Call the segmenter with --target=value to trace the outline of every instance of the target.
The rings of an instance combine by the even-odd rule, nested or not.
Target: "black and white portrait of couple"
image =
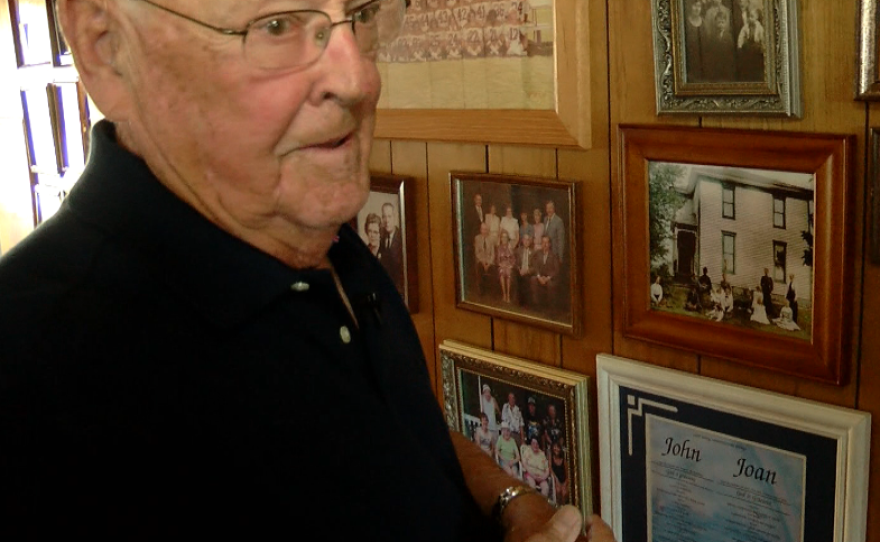
[[[371,190],[367,201],[361,209],[352,224],[373,255],[378,259],[389,275],[411,312],[417,312],[417,285],[415,281],[415,247],[407,243],[408,223],[413,221],[413,217],[407,215],[407,200],[412,198],[412,177],[372,174],[371,179]]]

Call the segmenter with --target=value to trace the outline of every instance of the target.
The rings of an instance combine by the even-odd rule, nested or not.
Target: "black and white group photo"
[[[651,161],[649,165],[649,223],[650,277],[649,302],[652,309],[808,340],[812,333],[814,179],[812,174]]]
[[[764,0],[682,0],[683,11],[681,18],[684,36],[684,64],[687,83],[754,83],[767,81],[766,71],[768,44],[772,27],[767,31],[767,12]]]

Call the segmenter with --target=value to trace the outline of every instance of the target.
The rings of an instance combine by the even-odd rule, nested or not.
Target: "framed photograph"
[[[652,0],[657,114],[753,114],[775,116],[800,117],[802,112],[799,66],[799,32],[797,18],[797,0]]]
[[[378,65],[383,85],[375,132],[377,138],[539,145],[589,148],[591,144],[589,57],[589,40],[584,36],[590,6],[579,0],[412,0],[406,12],[403,30],[395,42],[379,53]]]
[[[571,504],[580,508],[584,515],[592,514],[592,493],[588,403],[587,398],[589,378],[583,375],[516,358],[505,356],[452,341],[444,341],[439,348],[441,358],[446,419],[451,429],[460,432],[476,443],[508,473],[541,492],[555,505]]]
[[[367,202],[352,221],[351,225],[387,271],[407,305],[410,313],[418,313],[418,289],[416,241],[416,219],[414,213],[414,177],[376,173],[371,173],[371,191]]]
[[[619,542],[661,541],[666,540],[812,542],[865,542],[866,531],[871,414],[769,392],[602,354],[597,358],[598,402],[602,512]]]
[[[880,67],[878,67],[878,45],[878,0],[859,0],[858,56],[857,65],[856,98],[862,100],[880,100]]]
[[[579,277],[579,266],[582,260],[579,240],[580,224],[575,183],[537,177],[459,172],[450,172],[453,204],[454,244],[457,305],[462,308],[533,325],[572,335],[579,334],[581,327],[581,287]]]
[[[854,137],[846,135],[622,125],[619,132],[622,164],[616,194],[615,210],[624,226],[614,241],[624,250],[622,264],[625,332],[627,336],[834,384],[845,383],[851,358],[852,278],[853,269],[851,257],[853,205],[852,164]]]

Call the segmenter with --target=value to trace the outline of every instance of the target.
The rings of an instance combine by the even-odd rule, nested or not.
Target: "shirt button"
[[[309,290],[310,286],[308,283],[300,281],[293,283],[290,287],[292,291],[299,292],[305,292]]]
[[[342,326],[339,331],[341,340],[344,342],[342,343],[349,344],[351,341],[351,334],[347,326]]]

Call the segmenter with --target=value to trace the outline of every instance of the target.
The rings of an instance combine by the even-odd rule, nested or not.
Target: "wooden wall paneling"
[[[582,336],[578,339],[562,336],[562,367],[595,377],[595,355],[601,352],[612,352],[612,339],[611,280],[612,274],[611,245],[610,172],[610,141],[609,91],[607,6],[605,0],[589,0],[590,19],[585,24],[589,29],[586,36],[589,42],[591,116],[593,145],[588,151],[561,149],[557,151],[557,169],[559,178],[579,181],[579,204],[582,211],[582,229],[580,236],[583,259],[581,264],[582,300],[584,311]],[[595,502],[599,502],[597,493]]]
[[[880,541],[880,500],[880,421],[880,331],[880,272],[880,265],[870,262],[867,250],[863,255],[863,315],[860,342],[861,362],[857,371],[854,375],[858,382],[857,408],[872,413],[871,443],[871,466],[869,476],[867,542],[876,542]],[[867,120],[867,127],[880,127],[880,103],[872,103],[868,109]],[[865,230],[865,243],[870,241],[869,236],[871,217],[870,211],[866,211]],[[866,207],[870,200],[870,189],[866,189]],[[870,188],[872,182],[868,173],[865,181]],[[870,149],[870,142],[866,142],[864,148]],[[876,199],[880,194],[872,194]]]
[[[559,335],[550,331],[530,328],[526,325],[512,322],[499,318],[493,318],[493,347],[496,351],[558,366],[561,358]],[[491,145],[488,148],[488,168],[490,173],[518,175],[530,175],[549,178],[557,178],[555,149]],[[499,214],[504,211],[499,209]]]
[[[595,360],[596,354],[612,352],[612,318],[611,295],[612,272],[611,249],[611,223],[608,138],[607,122],[599,131],[594,127],[594,147],[589,152],[560,150],[558,154],[559,177],[579,180],[579,196],[582,213],[582,229],[580,236],[583,258],[580,270],[580,279],[583,285],[583,295],[579,301],[584,304],[583,332],[580,338],[562,336],[562,368],[591,376],[591,382],[588,400],[591,447],[593,502],[598,514],[601,497],[598,437],[598,417],[596,367]]]
[[[804,119],[746,117],[708,116],[703,119],[703,125],[732,128],[859,134],[853,159],[852,186],[855,195],[853,264],[854,268],[853,321],[853,345],[858,345],[861,298],[860,293],[863,231],[861,218],[866,210],[864,199],[864,155],[867,144],[864,140],[865,105],[853,99],[856,76],[855,47],[852,37],[856,31],[856,3],[830,3],[819,0],[806,0],[801,2],[799,15],[802,40],[801,86],[805,105]],[[787,376],[746,368],[734,363],[707,357],[701,358],[701,373],[705,375],[843,406],[854,407],[857,388],[855,377],[859,357],[857,349],[853,348],[849,383],[843,387],[825,385]]]
[[[611,151],[610,183],[612,194],[612,204],[613,286],[612,290],[613,354],[675,368],[696,372],[698,365],[698,356],[679,350],[657,346],[626,338],[623,333],[623,308],[621,263],[623,259],[622,232],[623,219],[619,195],[614,192],[619,185],[620,162],[617,126],[623,123],[671,123],[697,125],[700,118],[687,116],[666,116],[659,118],[656,113],[655,87],[653,66],[654,62],[652,39],[651,4],[643,0],[616,0],[608,2],[609,74],[610,147]]]
[[[395,174],[408,175],[415,178],[414,208],[406,211],[415,214],[417,231],[417,265],[419,312],[412,315],[433,380],[436,379],[435,364],[433,297],[432,285],[433,280],[430,238],[430,217],[428,204],[427,163],[427,144],[422,142],[391,141],[391,172]]]
[[[583,306],[583,330],[580,338],[562,336],[562,367],[595,377],[595,354],[612,352],[612,313],[611,298],[612,284],[610,191],[608,153],[607,143],[603,143],[601,148],[595,147],[588,152],[559,150],[559,177],[579,181],[579,204],[581,208],[582,228],[579,234],[583,257],[580,267],[580,277],[583,295],[579,301]],[[607,128],[602,133],[607,142]]]
[[[876,503],[880,503],[880,448],[880,362],[880,312],[880,305],[877,301],[877,292],[880,292],[880,267],[876,264],[867,264],[864,275],[864,291],[868,292],[864,305],[863,331],[861,341],[861,363],[857,374],[859,386],[856,408],[872,413],[871,442],[871,468],[868,474],[869,479],[867,542],[880,542],[880,509]]]
[[[386,173],[392,173],[391,154],[391,141],[382,139],[375,139],[371,148],[370,161],[369,165],[371,171]]]
[[[435,348],[446,339],[455,339],[478,347],[492,349],[492,319],[488,316],[456,307],[456,295],[454,271],[453,218],[451,190],[448,173],[454,170],[486,172],[486,146],[478,145],[428,142],[427,148],[429,217],[430,221],[430,251],[432,260],[433,298],[435,329]],[[442,383],[438,377],[435,389],[442,403]]]

